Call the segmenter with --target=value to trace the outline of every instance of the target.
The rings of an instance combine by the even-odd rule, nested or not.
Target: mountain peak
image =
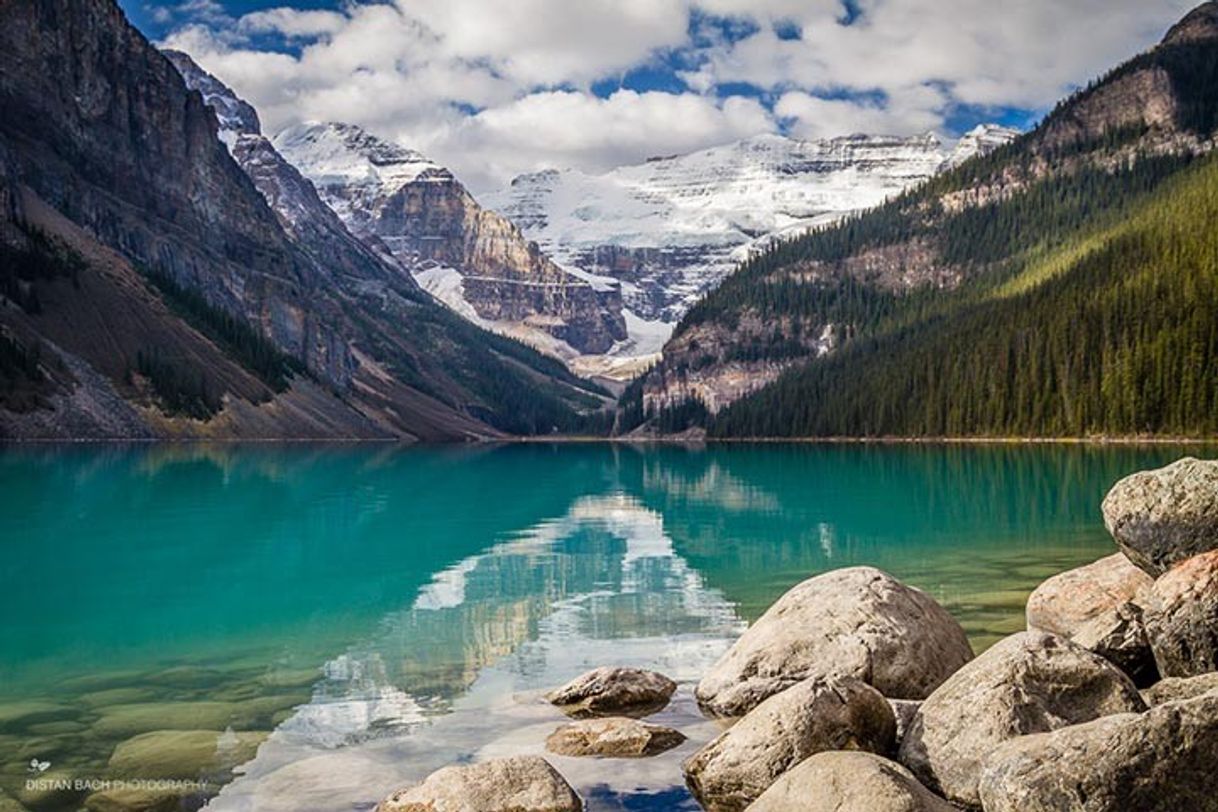
[[[166,48],[162,53],[183,77],[188,87],[197,90],[203,97],[205,104],[212,109],[217,118],[221,133],[233,133],[239,135],[261,135],[261,124],[256,111],[252,106],[237,96],[233,90],[201,67],[186,53]]]
[[[348,184],[371,183],[399,187],[414,180],[427,171],[445,171],[419,152],[373,135],[357,125],[338,122],[307,122],[289,127],[274,137],[275,147],[305,175],[320,184]]]
[[[1218,2],[1212,0],[1199,6],[1189,13],[1178,23],[1170,29],[1163,41],[1163,45],[1174,45],[1218,40]]]

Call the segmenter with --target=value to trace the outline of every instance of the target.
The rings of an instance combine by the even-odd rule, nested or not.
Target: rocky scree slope
[[[577,418],[573,407],[590,408],[598,398],[557,365],[512,342],[484,333],[452,315],[367,252],[357,255],[339,231],[324,248],[288,232],[218,137],[217,119],[199,94],[188,89],[174,66],[131,26],[113,0],[17,0],[0,5],[0,239],[4,252],[0,318],[0,432],[17,437],[219,436],[224,437],[396,437],[439,440],[495,435],[505,431],[547,431]]]
[[[836,226],[780,244],[749,262],[687,315],[664,350],[664,362],[626,393],[619,428],[677,431],[705,425],[716,436],[1047,434],[1203,432],[1211,425],[1214,379],[1197,372],[1213,366],[1213,244],[1207,222],[1213,179],[1205,166],[1218,122],[1218,5],[1206,2],[1170,31],[1162,42],[1061,103],[1035,130],[985,156],[971,159],[879,208]]]

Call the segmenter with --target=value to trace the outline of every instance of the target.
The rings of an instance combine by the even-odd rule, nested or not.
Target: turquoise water
[[[930,591],[963,622],[978,650],[1021,627],[1025,595],[1046,576],[1111,552],[1097,508],[1106,488],[1127,472],[1172,461],[1186,450],[1172,447],[762,445],[699,449],[571,444],[432,449],[379,446],[105,446],[13,448],[0,453],[0,787],[32,808],[75,809],[89,791],[48,785],[44,779],[205,778],[182,803],[222,810],[366,809],[385,793],[449,762],[536,751],[561,718],[539,693],[596,664],[635,664],[658,668],[682,683],[677,699],[659,718],[684,730],[690,743],[658,758],[635,762],[553,759],[594,810],[694,808],[680,785],[679,762],[718,730],[696,712],[691,685],[745,626],[789,586],[826,569],[866,562]],[[171,764],[132,761],[131,738],[165,729],[227,730],[269,734],[236,776],[187,752]]]

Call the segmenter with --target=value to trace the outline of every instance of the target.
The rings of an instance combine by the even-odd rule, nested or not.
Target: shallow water
[[[35,809],[75,809],[87,795],[76,780],[207,779],[186,791],[185,806],[224,810],[358,810],[444,764],[503,754],[537,752],[562,716],[539,698],[543,691],[596,664],[633,664],[661,669],[682,684],[676,700],[656,719],[684,730],[690,741],[661,757],[638,761],[551,759],[595,810],[696,809],[681,785],[679,763],[719,729],[698,714],[690,693],[699,674],[785,589],[816,572],[866,562],[931,592],[961,620],[978,650],[1023,627],[1023,601],[1044,577],[1113,551],[1098,516],[1101,496],[1119,476],[1180,457],[1186,448],[1060,446],[734,446],[704,450],[573,444],[418,450],[383,446],[166,446],[16,447],[0,454],[0,788]],[[270,735],[230,783],[226,764],[199,765],[198,756],[143,758],[130,739],[165,729],[264,731]]]

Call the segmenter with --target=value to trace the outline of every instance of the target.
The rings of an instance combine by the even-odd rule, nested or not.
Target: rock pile
[[[930,597],[871,567],[858,567],[817,575],[787,592],[743,635],[698,684],[695,696],[708,715],[730,718],[731,726],[683,762],[689,789],[709,811],[949,812],[958,809],[1004,812],[1183,810],[1218,812],[1218,463],[1187,459],[1157,471],[1141,472],[1116,483],[1103,503],[1104,521],[1121,552],[1046,580],[1027,601],[1028,630],[1002,640],[975,659],[960,625]],[[547,742],[552,752],[574,756],[641,757],[681,744],[680,732],[635,719],[663,708],[677,686],[658,674],[628,669],[596,669],[547,696],[579,721],[558,728]],[[378,812],[466,810],[561,812],[582,809],[579,798],[546,760],[531,756],[445,769],[383,801]]]

